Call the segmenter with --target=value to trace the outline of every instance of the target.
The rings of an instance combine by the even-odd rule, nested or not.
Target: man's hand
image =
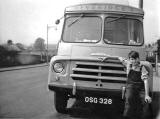
[[[152,102],[152,98],[150,96],[146,95],[145,96],[145,102],[150,103]]]
[[[124,59],[125,58],[119,57],[117,58],[122,62]]]

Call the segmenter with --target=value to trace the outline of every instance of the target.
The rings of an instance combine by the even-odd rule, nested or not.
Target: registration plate
[[[105,98],[91,97],[85,97],[84,100],[86,103],[91,103],[100,104],[104,104],[111,105],[113,101],[112,100],[111,98]]]

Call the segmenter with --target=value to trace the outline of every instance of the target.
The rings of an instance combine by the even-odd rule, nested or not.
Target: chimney
[[[143,9],[143,0],[139,0],[139,8],[142,9]]]

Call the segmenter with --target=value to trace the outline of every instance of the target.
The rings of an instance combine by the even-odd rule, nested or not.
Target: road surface
[[[97,106],[87,105],[73,99],[69,100],[68,107],[68,114],[58,114],[54,108],[53,105],[54,104],[53,99],[54,96],[53,93],[48,91],[47,88],[47,82],[48,68],[49,67],[46,66],[42,67],[33,68],[17,70],[10,71],[0,72],[0,119],[7,119],[5,118],[12,119],[16,118],[23,119],[60,119],[91,119],[89,118],[96,119],[121,119],[121,114],[120,112],[116,112],[119,107],[114,107],[117,108],[113,111],[114,110],[109,110],[104,106]],[[160,98],[159,93],[160,92],[159,87],[158,77],[157,76],[154,80],[154,91],[155,89],[154,97],[155,99],[153,103],[154,110],[154,114],[158,116],[160,102],[159,101]]]

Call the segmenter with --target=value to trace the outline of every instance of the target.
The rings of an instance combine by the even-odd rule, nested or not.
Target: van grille
[[[80,61],[75,63],[76,65],[72,69],[73,74],[71,74],[72,79],[74,80],[91,81],[96,81],[101,80],[101,82],[106,82],[121,83],[125,83],[126,81],[126,72],[123,65],[117,60],[108,60],[110,61],[100,62],[80,62]]]

